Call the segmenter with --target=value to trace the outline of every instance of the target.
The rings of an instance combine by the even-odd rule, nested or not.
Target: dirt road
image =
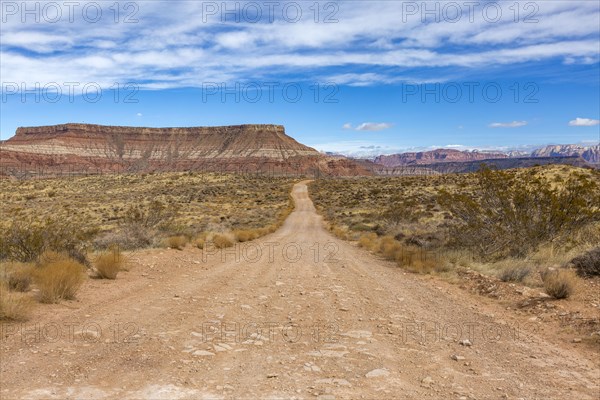
[[[90,280],[78,295],[78,300],[54,305],[39,305],[27,324],[2,324],[0,398],[80,398],[149,399],[256,398],[477,399],[598,399],[600,371],[597,359],[551,341],[489,300],[468,295],[454,286],[437,280],[402,272],[392,264],[379,259],[352,244],[333,237],[325,229],[308,196],[306,184],[299,183],[293,189],[296,209],[277,232],[250,243],[221,251],[153,249],[134,254],[135,268],[120,275],[116,281]]]

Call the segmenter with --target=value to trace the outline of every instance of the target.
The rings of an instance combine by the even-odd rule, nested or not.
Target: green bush
[[[90,240],[95,235],[96,231],[92,229],[84,229],[62,221],[48,219],[40,223],[36,223],[32,221],[24,222],[14,222],[4,231],[0,235],[0,259],[6,259],[28,263],[34,261],[46,250],[66,253],[72,258],[85,265],[89,265],[86,254],[86,250]]]
[[[571,174],[564,184],[554,187],[549,182],[538,177],[535,170],[523,171],[519,173],[512,171],[495,171],[484,168],[477,173],[477,182],[472,192],[456,194],[441,190],[437,201],[452,213],[456,221],[450,228],[451,237],[456,245],[470,248],[485,259],[504,257],[523,257],[535,250],[542,244],[572,233],[577,229],[591,222],[600,220],[600,212],[597,205],[600,204],[600,188],[597,182],[579,174]]]
[[[600,276],[600,246],[594,249],[577,257],[574,258],[571,262],[577,270],[578,274],[582,276]]]

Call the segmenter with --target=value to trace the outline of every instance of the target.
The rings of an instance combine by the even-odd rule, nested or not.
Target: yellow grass
[[[120,271],[125,270],[126,260],[125,256],[117,249],[113,249],[101,253],[97,255],[94,261],[94,266],[96,270],[96,277],[103,279],[115,279]]]
[[[573,295],[576,291],[580,281],[575,272],[571,270],[563,269],[555,270],[546,271],[542,276],[545,291],[550,296],[557,299],[566,299]]]
[[[11,291],[25,292],[29,289],[32,279],[33,266],[31,264],[16,262],[0,262],[0,281],[4,282]]]
[[[230,236],[223,234],[215,234],[212,239],[212,242],[216,248],[220,249],[230,247],[234,245],[234,241]]]
[[[33,301],[26,294],[10,292],[5,283],[0,282],[0,320],[6,320],[21,321],[26,320],[33,306]]]
[[[78,290],[85,280],[85,267],[79,263],[67,257],[48,259],[47,257],[34,273],[34,281],[39,291],[39,300],[44,303],[56,303],[63,299],[73,299]]]
[[[186,237],[182,235],[176,235],[178,236],[174,236],[168,237],[166,240],[168,248],[169,247],[173,249],[181,250],[184,248],[188,241]]]

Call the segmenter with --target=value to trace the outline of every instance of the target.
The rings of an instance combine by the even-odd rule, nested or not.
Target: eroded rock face
[[[326,157],[314,149],[302,144],[285,134],[284,127],[279,125],[247,125],[212,127],[170,128],[153,128],[110,126],[82,124],[64,124],[62,125],[18,128],[14,137],[0,144],[0,166],[5,173],[28,171],[50,171],[54,170],[96,173],[122,171],[130,172],[200,170],[242,172],[304,173],[313,169],[335,175],[353,175],[365,173],[360,166],[349,160]]]

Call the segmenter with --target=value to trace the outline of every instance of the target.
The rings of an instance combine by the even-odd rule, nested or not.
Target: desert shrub
[[[97,255],[94,261],[94,265],[97,277],[103,279],[116,279],[117,275],[120,271],[124,270],[126,262],[126,258],[116,246],[111,249]]]
[[[577,270],[578,274],[585,277],[588,276],[600,276],[600,247],[598,247],[572,259],[571,262]]]
[[[527,266],[516,266],[507,268],[501,271],[499,275],[499,279],[504,282],[522,282],[531,272],[531,268]]]
[[[400,197],[393,197],[391,200],[391,204],[381,214],[380,218],[392,226],[395,226],[403,222],[417,222],[422,215],[419,209],[417,202],[414,200],[407,200]]]
[[[31,298],[24,294],[11,292],[5,283],[0,282],[0,320],[6,320],[21,321],[26,320],[33,305]]]
[[[223,234],[215,234],[212,239],[212,243],[213,243],[215,247],[219,249],[233,246],[234,245],[234,241],[228,236]]]
[[[34,282],[39,290],[39,300],[44,303],[55,303],[63,299],[72,299],[85,280],[85,274],[83,265],[65,255],[61,256],[50,255],[49,257],[45,254],[40,258],[43,259],[38,268],[33,274]]]
[[[177,235],[179,236],[173,236],[166,238],[166,242],[168,246],[169,247],[173,249],[182,250],[185,246],[187,242],[188,241],[186,237],[182,235]]]
[[[167,226],[172,223],[178,212],[176,208],[168,206],[159,201],[155,200],[147,204],[143,204],[131,205],[125,212],[123,220],[126,225],[137,225],[146,228],[159,228]]]
[[[11,291],[25,292],[29,289],[32,279],[33,267],[28,264],[17,262],[3,262],[0,266],[0,281],[4,282]]]
[[[600,202],[600,188],[597,182],[579,174],[573,174],[563,185],[554,187],[537,176],[535,170],[526,171],[519,173],[508,171],[495,171],[484,168],[477,173],[477,181],[472,193],[452,193],[442,190],[437,201],[452,213],[457,221],[450,229],[455,244],[473,249],[484,259],[509,256],[516,257],[523,257],[535,250],[543,243],[571,233],[592,221],[600,220],[600,212],[597,206]]]
[[[351,224],[349,229],[353,231],[364,232],[372,231],[373,229],[373,227],[364,223],[360,222],[358,223]]]
[[[23,262],[35,261],[44,251],[49,250],[68,253],[73,258],[84,265],[88,265],[87,254],[87,246],[91,239],[96,233],[96,229],[85,229],[63,221],[48,219],[40,223],[35,221],[19,222],[13,222],[0,236],[0,259],[8,259]]]
[[[144,227],[140,225],[126,225],[120,227],[118,231],[114,232],[107,232],[101,235],[94,240],[94,247],[97,249],[103,250],[110,249],[113,244],[124,250],[133,250],[150,246],[156,233],[153,229]]]
[[[569,297],[575,293],[578,283],[578,279],[576,274],[573,270],[563,269],[559,269],[557,270],[547,270],[542,273],[542,276],[545,292],[552,297],[558,299],[564,299]]]

